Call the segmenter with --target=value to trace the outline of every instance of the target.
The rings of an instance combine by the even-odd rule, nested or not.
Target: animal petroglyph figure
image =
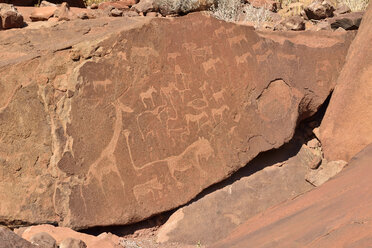
[[[224,100],[224,96],[225,90],[223,89],[217,92],[213,93],[213,95],[212,95],[215,101],[218,103],[221,101],[223,102]]]
[[[159,182],[157,177],[155,175],[155,177],[148,181],[142,184],[137,185],[133,187],[133,193],[137,201],[142,200],[139,198],[143,198],[147,199],[148,198],[148,194],[152,194],[151,195],[154,200],[159,197],[156,196],[163,190],[163,185],[160,183]]]
[[[212,115],[215,122],[216,122],[216,117],[219,117],[220,120],[224,119],[223,118],[223,112],[226,111],[230,110],[230,108],[226,105],[221,106],[220,108],[216,109],[212,109]]]
[[[175,176],[175,171],[181,172],[185,171],[195,166],[201,174],[205,172],[202,167],[202,160],[207,160],[214,155],[214,151],[210,143],[206,138],[200,138],[192,144],[188,147],[187,147],[183,153],[177,156],[174,156],[167,158],[168,163],[168,167],[172,177],[177,181],[178,181]]]
[[[207,61],[202,63],[202,65],[204,69],[204,70],[206,74],[209,70],[213,69],[216,70],[215,66],[219,61],[220,63],[220,59],[218,58],[214,59],[210,59]]]
[[[201,113],[196,115],[190,114],[186,114],[185,117],[187,124],[188,127],[191,121],[192,122],[197,123],[199,130],[200,128],[200,121],[204,118],[208,118],[208,117],[207,113],[203,112]]]
[[[145,99],[150,99],[153,105],[155,106],[155,105],[152,94],[155,93],[157,93],[156,89],[152,86],[146,91],[141,93],[140,92],[140,97],[143,104],[145,108],[147,108],[147,104],[145,103]]]

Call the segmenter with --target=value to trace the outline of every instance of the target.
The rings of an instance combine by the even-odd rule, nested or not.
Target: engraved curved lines
[[[113,83],[110,80],[106,79],[107,80],[97,81],[93,81],[93,87],[94,91],[97,91],[96,89],[98,88],[96,87],[102,86],[100,87],[104,87],[105,92],[107,90],[107,86],[111,85]]]
[[[180,155],[176,156],[172,156],[165,159],[168,163],[168,167],[171,174],[173,178],[177,181],[177,180],[174,176],[176,171],[182,172],[188,170],[194,166],[201,172],[205,172],[201,165],[201,160],[208,160],[214,155],[214,151],[209,141],[205,138],[199,137],[199,139],[186,148]],[[194,156],[190,156],[190,152],[192,155]]]
[[[174,131],[178,132],[180,129],[175,130],[169,128],[169,121],[177,121],[179,118],[178,113],[175,107],[174,102],[174,98],[180,97],[178,95],[174,95],[178,93],[181,94],[186,90],[180,90],[176,87],[174,83],[168,85],[170,86],[160,88],[159,93],[160,93],[160,97],[162,105],[158,106],[152,110],[147,110],[137,115],[136,118],[137,126],[140,132],[142,139],[145,140],[147,134],[145,134],[140,124],[140,118],[146,114],[150,114],[152,115],[165,125],[165,128],[169,137],[172,138],[171,132]],[[153,97],[153,93],[155,94],[159,92],[151,86],[147,91],[140,94],[141,101],[143,102],[143,96],[149,96]],[[160,114],[165,112],[167,117],[165,123],[161,119]],[[182,125],[182,119],[179,124]],[[182,94],[181,97],[182,99]]]
[[[161,197],[156,197],[156,193],[157,194],[159,195],[163,189],[163,185],[158,181],[158,177],[156,176],[155,175],[152,179],[142,184],[135,185],[133,188],[133,193],[138,203],[140,200],[140,198],[144,198],[147,199],[148,197],[147,195],[150,193],[152,195],[153,199],[158,199],[163,197],[159,196]]]
[[[133,168],[137,171],[143,170],[154,165],[154,164],[162,162],[166,162],[167,163],[172,176],[174,176],[174,171],[183,171],[193,166],[193,163],[191,163],[185,167],[186,166],[179,165],[179,162],[185,158],[183,157],[190,158],[189,153],[194,153],[193,162],[196,162],[196,165],[199,169],[200,165],[200,161],[199,158],[209,159],[214,153],[214,151],[210,144],[208,140],[204,138],[200,138],[196,141],[187,147],[181,154],[150,162],[143,165],[137,166],[134,162],[133,156],[130,144],[129,142],[130,130],[127,129],[123,131],[125,136],[128,149],[128,154],[132,164]]]
[[[208,121],[209,117],[208,114],[206,112],[202,112],[200,113],[195,115],[193,114],[185,114],[185,117],[186,123],[189,129],[189,127],[191,122],[192,122],[197,124],[199,130],[198,131],[200,130],[200,123],[202,119],[206,118]]]
[[[152,94],[157,93],[156,89],[152,86],[146,91],[141,93],[140,94],[140,98],[145,108],[147,108],[147,104],[145,103],[145,99],[150,99],[150,100],[152,103],[154,107],[155,105]]]
[[[204,109],[209,106],[208,105],[208,104],[207,100],[206,100],[204,95],[203,94],[203,99],[198,98],[188,102],[187,105],[188,107],[192,107],[193,109],[200,110]]]
[[[264,44],[262,40],[259,41],[251,46],[251,47],[255,53],[256,52],[262,50],[263,46],[263,44]]]
[[[148,135],[149,132],[145,134],[143,131],[143,127],[142,129],[140,123],[140,118],[145,115],[148,114],[152,114],[157,119],[161,122],[160,114],[165,110],[166,105],[156,107],[154,110],[148,110],[141,113],[136,116],[136,120],[137,126],[143,140],[145,140]],[[148,122],[147,122],[147,124],[152,124]]]
[[[203,68],[206,74],[209,70],[213,69],[216,70],[215,66],[218,62],[222,61],[218,58],[214,59],[211,58],[207,61],[202,63]]]
[[[118,100],[116,102],[118,108],[122,111],[128,113],[133,113],[134,111],[133,109],[128,106],[124,105],[123,103]]]
[[[156,160],[141,166],[136,166],[133,160],[132,153],[130,148],[129,139],[128,139],[130,134],[129,130],[126,130],[126,137],[129,155],[132,163],[133,168],[138,172],[143,171],[150,167],[159,166],[159,164],[166,164],[171,176],[180,187],[182,184],[177,178],[175,174],[177,172],[183,172],[195,166],[201,175],[205,175],[206,171],[202,167],[202,160],[208,160],[214,155],[214,151],[209,141],[204,138],[200,138],[196,141],[190,145],[180,154],[175,156],[171,156],[161,160]],[[145,195],[149,193],[155,194],[154,189],[159,191],[163,189],[163,185],[158,182],[158,178],[156,176],[151,180],[145,183],[134,186],[134,193],[138,202],[139,197]]]
[[[174,59],[175,61],[176,58],[181,56],[181,54],[177,52],[173,53],[168,53],[167,55],[167,59],[168,61],[172,59]]]
[[[226,32],[226,28],[222,26],[218,27],[220,28],[214,30],[214,34],[217,36],[219,36],[221,34],[225,34]]]
[[[236,55],[235,60],[237,64],[237,65],[246,63],[247,61],[248,56],[250,58],[252,58],[253,57],[251,53],[249,52],[245,53],[240,56],[237,56]]]
[[[261,54],[257,54],[256,56],[257,60],[258,63],[265,62],[272,54],[273,56],[273,51],[271,50],[266,50],[265,53],[260,55]]]
[[[231,109],[226,105],[221,106],[220,108],[216,109],[215,108],[211,110],[212,114],[212,116],[215,122],[217,122],[217,118],[218,116],[221,122],[223,119],[223,114],[225,111],[229,111]]]
[[[223,89],[219,91],[212,94],[213,97],[216,102],[217,103],[224,102],[224,97],[225,89]]]
[[[5,110],[10,103],[14,96],[17,91],[18,90],[23,87],[21,86],[23,85],[18,85],[18,86],[14,88],[12,92],[10,93],[8,98],[5,102],[4,106],[0,106],[0,113]],[[4,97],[3,99],[5,99]]]
[[[158,51],[151,47],[132,47],[131,52],[132,52],[132,56],[135,55],[142,57],[149,57],[149,55],[151,55],[156,57],[160,56],[159,55]]]
[[[232,126],[228,132],[229,137],[233,137],[234,135],[235,130],[237,127],[238,126],[233,126],[233,128]]]
[[[228,41],[231,48],[234,45],[242,44],[240,43],[243,41],[247,42],[247,40],[244,34],[240,34],[240,35],[235,36],[231,38],[228,38]]]
[[[209,57],[214,54],[213,53],[211,46],[198,47],[198,45],[194,43],[190,42],[186,42],[182,44],[182,46],[186,51],[187,49],[187,54],[191,54],[192,59],[195,63],[197,57],[202,58]]]
[[[88,171],[88,180],[95,178],[97,179],[100,185],[103,192],[104,192],[103,188],[102,181],[103,176],[111,172],[113,172],[119,176],[121,185],[122,185],[124,191],[124,181],[119,171],[114,154],[123,126],[122,120],[123,116],[122,112],[130,112],[130,108],[126,106],[117,100],[116,102],[111,104],[115,107],[116,119],[114,125],[114,131],[111,139],[109,143],[106,147],[101,153],[99,158],[91,165]],[[104,167],[98,165],[106,159],[110,162],[104,163]]]

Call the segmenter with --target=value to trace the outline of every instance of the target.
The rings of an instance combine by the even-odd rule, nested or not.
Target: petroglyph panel
[[[33,223],[38,221],[31,217],[36,208],[40,222],[52,222],[76,228],[133,223],[186,203],[207,187],[223,179],[246,164],[260,152],[279,147],[291,138],[298,121],[303,115],[301,103],[311,101],[305,109],[307,115],[315,112],[334,86],[334,80],[342,65],[350,40],[346,34],[322,33],[323,40],[331,40],[333,45],[322,48],[295,44],[293,40],[305,40],[312,34],[302,33],[281,34],[285,42],[279,43],[269,35],[258,35],[252,28],[223,22],[198,13],[175,19],[157,18],[128,26],[125,19],[103,37],[73,47],[81,56],[81,61],[71,61],[69,49],[56,52],[46,52],[52,59],[45,56],[0,70],[0,141],[0,177],[12,176],[10,180],[0,183],[0,200],[6,199],[10,201],[0,201],[0,219],[14,219],[22,211],[21,219]],[[60,31],[66,32],[74,22],[67,22]],[[25,37],[33,37],[29,30],[25,30]],[[93,25],[94,20],[87,20],[84,25]],[[95,34],[103,32],[100,25]],[[92,51],[89,56],[83,56],[87,51]],[[26,194],[16,194],[26,189]],[[19,76],[20,69],[25,75]]]

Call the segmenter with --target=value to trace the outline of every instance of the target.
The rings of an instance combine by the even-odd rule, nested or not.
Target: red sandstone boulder
[[[351,13],[341,14],[336,17],[330,18],[327,20],[330,25],[332,29],[337,29],[341,27],[342,28],[346,30],[355,30],[359,28],[364,12],[355,12]]]
[[[11,30],[0,36],[0,179],[0,222],[16,225],[18,219],[29,223],[54,222],[75,228],[82,228],[100,225],[116,225],[136,222],[187,203],[205,188],[227,177],[235,171],[244,166],[261,152],[277,148],[290,140],[299,121],[315,113],[333,89],[350,43],[354,36],[352,32],[284,33],[256,32],[253,28],[224,22],[202,14],[198,13],[175,19],[156,18],[116,19],[102,19],[68,22],[36,31],[31,29]]]
[[[84,247],[84,243],[88,248],[119,248],[120,238],[117,236],[112,234],[104,233],[98,236],[89,235],[84,233],[80,233],[72,230],[68,228],[60,227],[55,227],[51,225],[40,225],[38,226],[23,227],[15,230],[17,234],[26,240],[32,240],[32,238],[41,233],[47,234],[49,236],[58,244],[60,248],[71,248],[71,244],[79,245],[83,246],[78,248]],[[74,248],[78,246],[74,246]]]
[[[30,19],[34,22],[39,21],[46,21],[50,18],[53,17],[54,14],[58,8],[59,7],[49,6],[48,7],[44,7],[34,8],[30,15]]]
[[[316,0],[303,9],[308,19],[318,20],[327,18],[333,16],[333,13],[335,9],[331,2],[326,0]]]
[[[20,28],[24,26],[23,16],[21,15],[13,5],[8,4],[0,3],[0,29]]]
[[[346,63],[338,78],[338,82],[323,121],[320,127],[320,136],[326,158],[330,160],[343,160],[348,161],[365,146],[372,142],[372,112],[370,106],[372,106],[372,48],[370,44],[372,39],[372,6],[369,7],[363,18],[358,34],[349,50]]]
[[[77,18],[77,14],[76,16],[70,9],[69,5],[66,3],[62,3],[54,13],[54,17],[58,18],[58,21],[69,21]],[[86,19],[90,18],[88,17],[89,18],[84,18]]]
[[[107,2],[103,2],[98,5],[99,10],[100,9],[115,8],[121,10],[125,10],[130,8],[131,6],[136,4],[137,2],[134,0],[127,0],[125,1],[121,0],[123,1]]]
[[[9,229],[5,227],[0,226],[0,248],[37,248],[38,246],[32,244],[19,236]]]
[[[237,228],[225,239],[211,246],[215,248],[268,247],[286,248],[291,247],[346,247],[357,248],[370,246],[372,238],[372,225],[370,221],[372,217],[371,207],[372,203],[372,181],[370,177],[372,170],[372,145],[369,145],[354,157],[348,166],[336,177],[317,188],[299,197],[276,206],[255,216]]]
[[[43,248],[57,248],[57,244],[55,239],[49,234],[45,232],[40,232],[31,236],[29,240],[31,243]]]
[[[304,19],[300,16],[290,16],[292,17],[288,17],[283,20],[277,25],[273,28],[276,30],[284,31],[287,30],[298,31],[305,30],[305,23]]]
[[[66,238],[60,243],[59,248],[87,248],[87,246],[85,242],[81,240],[77,239],[70,238]]]

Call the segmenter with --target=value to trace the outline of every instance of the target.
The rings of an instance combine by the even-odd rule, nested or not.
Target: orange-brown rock
[[[44,7],[34,8],[31,13],[29,17],[33,22],[40,21],[45,21],[52,17],[53,17],[54,13],[57,11],[58,7],[52,6],[46,6],[48,7]]]
[[[26,240],[20,237],[15,233],[6,227],[0,226],[0,248],[37,248],[38,246],[32,244]]]
[[[15,232],[25,240],[30,240],[36,235],[41,233],[45,233],[51,236],[56,242],[59,246],[67,239],[73,239],[82,241],[86,244],[88,248],[118,248],[123,247],[119,245],[121,239],[117,236],[109,233],[102,233],[101,235],[97,236],[77,232],[69,228],[63,227],[55,227],[51,225],[39,225],[37,226],[23,227],[15,230]]]
[[[343,160],[348,161],[365,146],[372,142],[372,112],[370,106],[372,106],[372,48],[370,45],[372,38],[372,6],[369,7],[363,18],[358,34],[349,50],[347,57],[347,61],[338,79],[336,88],[333,94],[328,108],[320,128],[320,136],[324,151],[325,157],[329,160]]]
[[[319,187],[293,200],[288,201],[255,216],[234,230],[227,238],[210,247],[216,248],[265,247],[310,247],[348,247],[353,248],[370,247],[372,238],[372,213],[371,209],[372,203],[372,181],[370,177],[372,170],[372,145],[369,145],[351,160],[350,164],[338,176]]]
[[[10,3],[19,6],[33,6],[38,4],[41,2],[38,0],[0,0],[0,3]],[[85,3],[84,0],[49,0],[48,2],[59,4],[65,2],[70,5],[68,6],[83,8],[85,7]]]
[[[124,0],[126,1],[120,0],[122,1],[105,2],[100,3],[98,6],[99,9],[116,8],[120,10],[123,10],[128,9],[130,9],[128,8],[137,3],[136,2],[135,0]]]
[[[23,17],[13,5],[9,4],[0,3],[0,29],[20,28],[24,26],[24,21]]]
[[[148,18],[79,20],[62,23],[51,23],[49,28],[10,30],[0,36],[0,221],[7,224],[28,223],[57,223],[75,228],[133,223],[186,203],[207,187],[223,179],[246,164],[260,152],[279,147],[292,138],[297,122],[318,110],[333,88],[354,33],[311,32],[287,33],[255,32],[253,28],[223,22],[197,12],[178,19]]]
[[[274,12],[276,12],[278,8],[279,3],[275,1],[269,0],[250,0],[249,2],[253,7],[258,8],[264,8]]]
[[[169,242],[176,242],[193,245],[199,242],[204,245],[209,245],[223,238],[227,237],[229,233],[241,224],[245,222],[252,217],[268,208],[295,197],[308,191],[314,187],[304,179],[309,171],[310,161],[305,161],[307,147],[303,146],[298,154],[285,161],[278,164],[272,161],[280,161],[280,158],[287,156],[286,152],[281,149],[267,152],[260,155],[252,161],[244,168],[239,171],[240,177],[233,176],[236,181],[210,193],[190,204],[177,210],[159,230],[157,234],[157,241],[163,244]],[[293,145],[288,145],[286,149],[294,149]]]

